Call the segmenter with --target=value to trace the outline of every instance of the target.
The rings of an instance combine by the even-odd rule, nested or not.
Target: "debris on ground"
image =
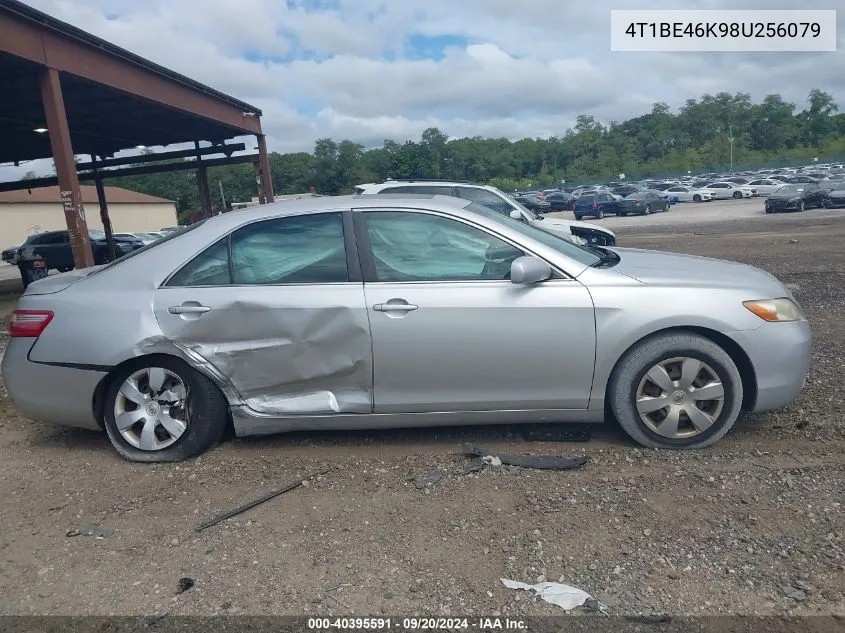
[[[532,585],[525,583],[502,578],[500,579],[507,588],[514,589],[533,590],[542,600],[560,607],[568,611],[581,606],[594,610],[604,611],[606,607],[589,594],[580,589],[560,583],[552,582],[542,582]]]
[[[100,540],[108,538],[114,534],[114,529],[106,526],[89,525],[82,528],[81,530],[77,529],[69,529],[64,536],[68,537],[85,536],[90,536]]]
[[[272,499],[284,493],[292,490],[300,486],[305,482],[328,473],[331,469],[325,469],[300,478],[278,490],[273,491],[261,497],[229,511],[225,512],[198,526],[195,530],[198,532],[255,507]]]
[[[177,595],[189,590],[195,586],[195,580],[190,577],[183,577],[179,579],[178,584]]]
[[[587,442],[591,440],[592,436],[592,430],[591,425],[586,424],[582,425],[573,424],[569,425],[555,424],[538,424],[534,425],[526,425],[521,429],[523,439],[527,441],[572,442]]]
[[[465,455],[480,457],[486,463],[499,466],[504,465],[518,466],[524,468],[562,470],[583,466],[589,459],[585,456],[570,458],[551,456],[517,455],[490,451],[482,447],[466,443],[463,450]]]
[[[438,471],[433,471],[425,474],[419,474],[411,478],[414,484],[417,489],[422,489],[432,485],[438,482],[442,479],[442,473]]]

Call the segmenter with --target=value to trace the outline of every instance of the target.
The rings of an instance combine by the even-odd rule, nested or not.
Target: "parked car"
[[[14,246],[4,249],[0,255],[0,259],[5,262],[12,265],[17,265],[20,245]]]
[[[515,200],[530,210],[537,212],[546,212],[551,210],[551,205],[537,194],[526,193],[515,198]]]
[[[670,206],[667,200],[654,191],[643,191],[631,193],[622,200],[618,202],[619,207],[616,214],[623,217],[629,214],[634,214],[649,215],[654,212],[663,211],[667,211]]]
[[[770,196],[765,200],[765,213],[772,213],[789,210],[802,211],[809,207],[823,207],[826,192],[814,183],[797,183],[786,185]]]
[[[715,193],[706,189],[700,189],[689,186],[674,186],[666,189],[665,191],[676,197],[679,202],[703,202],[711,200],[715,198]]]
[[[9,319],[9,340],[0,369],[12,405],[28,419],[105,431],[114,448],[126,459],[145,462],[175,461],[195,456],[216,445],[230,423],[239,436],[295,430],[423,426],[480,423],[601,422],[608,412],[635,441],[650,447],[689,449],[710,446],[730,430],[741,410],[762,411],[786,406],[800,394],[809,371],[811,335],[807,319],[785,286],[765,271],[734,262],[635,249],[582,247],[470,201],[443,197],[425,199],[363,195],[282,202],[209,218],[106,266],[47,277],[29,285]]]
[[[838,187],[824,192],[823,205],[826,208],[841,208],[845,207],[845,181],[840,181]]]
[[[759,179],[753,180],[748,183],[748,186],[757,190],[758,195],[767,196],[772,194],[785,185],[785,183],[777,180],[765,178],[767,179]]]
[[[797,175],[786,178],[786,182],[790,184],[815,184],[819,182],[820,179],[804,175]]]
[[[133,233],[113,233],[114,238],[117,238],[129,240],[135,239],[141,241],[142,245],[146,245],[158,239],[151,235],[144,233],[137,232]]]
[[[561,211],[570,210],[572,205],[575,201],[576,197],[568,193],[560,191],[556,191],[546,195],[545,201],[549,203],[551,211]]]
[[[757,195],[756,190],[750,187],[729,182],[713,182],[708,184],[703,188],[714,193],[716,199],[728,199],[732,198],[736,199],[747,198]]]
[[[468,183],[459,183],[447,181],[405,181],[391,180],[383,183],[360,184],[354,188],[358,194],[407,194],[444,195],[480,203],[500,214],[511,217],[515,212],[521,221],[563,238],[577,243],[613,246],[617,242],[613,232],[598,225],[558,218],[544,217],[530,210],[495,187]]]
[[[584,217],[588,216],[600,219],[604,218],[606,214],[617,214],[619,207],[619,200],[609,193],[589,193],[583,195],[576,199],[573,206],[574,215],[576,220],[580,220]]]
[[[31,247],[35,253],[45,260],[47,269],[62,272],[71,271],[74,267],[73,257],[67,229],[57,231],[47,231],[29,236],[25,242],[16,250],[15,254],[9,256],[15,258],[15,264],[20,251]],[[95,229],[89,229],[94,264],[102,264],[109,261],[109,252],[105,232]],[[119,257],[142,247],[143,243],[138,238],[132,237],[125,238],[114,236],[115,254]]]
[[[735,184],[742,185],[749,184],[749,179],[742,177],[731,177],[723,179],[726,182],[731,182]]]

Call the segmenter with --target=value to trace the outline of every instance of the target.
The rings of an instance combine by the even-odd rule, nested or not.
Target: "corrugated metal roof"
[[[4,192],[0,192],[0,204],[25,203],[61,203],[60,191],[58,186],[53,186]],[[108,203],[120,203],[124,204],[141,203],[170,203],[170,200],[117,187],[105,186],[106,199]],[[95,186],[81,185],[82,200],[83,204],[98,204],[98,198]]]

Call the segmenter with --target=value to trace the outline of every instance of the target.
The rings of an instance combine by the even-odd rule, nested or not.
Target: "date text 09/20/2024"
[[[398,618],[378,617],[337,617],[335,618],[308,618],[307,625],[308,630],[391,630],[406,631],[467,630],[486,631],[509,630],[523,630],[527,627],[523,620],[497,617],[457,618],[429,617],[402,617]]]

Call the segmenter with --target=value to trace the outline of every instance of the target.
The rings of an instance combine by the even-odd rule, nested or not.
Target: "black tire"
[[[771,208],[767,207],[765,209],[765,213],[768,214],[772,214],[774,212]]]
[[[228,417],[228,405],[224,396],[212,381],[178,358],[158,356],[140,359],[124,367],[111,376],[104,398],[104,425],[110,441],[119,454],[127,460],[138,462],[177,462],[199,455],[219,443],[226,428]],[[136,371],[152,367],[161,367],[179,376],[187,387],[186,408],[189,413],[189,423],[183,434],[171,446],[155,451],[143,450],[132,445],[122,436],[115,423],[114,407],[117,396],[123,382]]]
[[[743,194],[741,192],[737,191],[733,193],[733,198],[736,199],[741,199],[743,198]]]
[[[582,220],[583,215],[575,213],[577,214],[574,214],[575,220],[578,221]]]
[[[725,435],[734,424],[740,412],[743,398],[742,382],[738,369],[729,355],[719,346],[710,340],[697,334],[679,332],[671,334],[656,335],[641,342],[625,354],[614,369],[608,385],[607,404],[619,423],[632,439],[644,446],[658,448],[693,449],[709,446]],[[724,403],[716,421],[706,430],[690,437],[682,438],[668,438],[657,434],[642,421],[636,409],[635,401],[638,385],[647,372],[659,362],[674,357],[687,357],[699,359],[713,368],[724,388]]]
[[[627,216],[627,212],[618,212],[617,215],[621,217],[625,217]]]
[[[801,200],[799,203],[798,209],[796,209],[800,212],[803,212],[805,209],[805,204],[804,200]]]
[[[696,194],[693,197],[693,202],[701,202],[702,200],[700,195]]]
[[[650,215],[651,213],[651,209],[650,205],[646,205],[646,206],[643,212],[644,215]]]
[[[601,210],[598,210],[595,216],[598,219],[604,219],[605,216],[603,210],[599,209]]]

